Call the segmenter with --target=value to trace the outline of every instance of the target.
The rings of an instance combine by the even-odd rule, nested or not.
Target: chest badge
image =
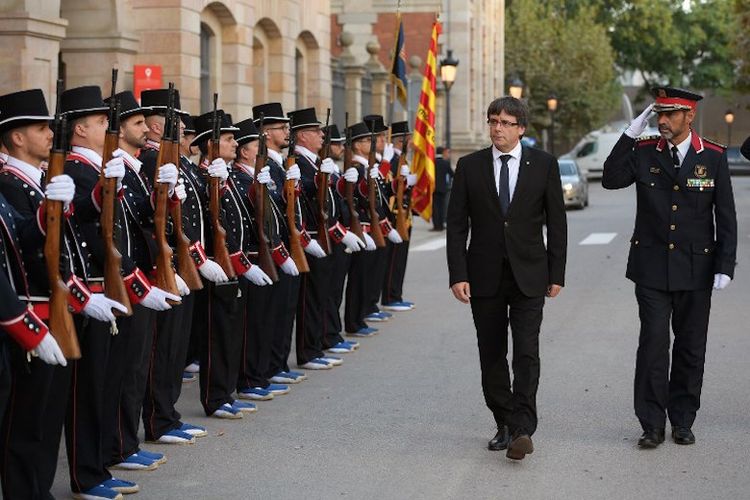
[[[650,171],[651,174],[660,174],[661,170],[659,167],[650,167],[649,171]]]
[[[705,166],[699,164],[695,166],[694,173],[695,177],[700,179],[705,178],[707,174],[707,170]]]

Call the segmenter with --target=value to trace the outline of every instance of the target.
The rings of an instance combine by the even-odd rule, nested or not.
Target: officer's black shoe
[[[657,447],[664,442],[665,438],[665,431],[662,427],[662,429],[649,429],[644,431],[642,435],[638,441],[638,446],[645,449],[652,449]]]
[[[492,451],[497,451],[504,450],[507,448],[509,441],[509,431],[507,426],[503,425],[498,430],[496,434],[488,443],[488,449]]]
[[[672,429],[672,435],[673,441],[677,444],[684,445],[688,445],[695,444],[695,437],[690,428],[686,427],[682,427],[674,426]]]

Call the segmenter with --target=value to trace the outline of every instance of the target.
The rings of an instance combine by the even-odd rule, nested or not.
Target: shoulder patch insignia
[[[716,151],[722,153],[727,149],[727,146],[712,140],[704,137],[703,139],[705,147]]]

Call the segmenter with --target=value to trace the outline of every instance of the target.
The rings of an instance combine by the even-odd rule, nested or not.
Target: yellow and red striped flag
[[[417,182],[412,191],[412,208],[423,218],[429,222],[432,214],[432,197],[435,181],[435,107],[436,89],[437,51],[438,37],[441,32],[441,23],[436,19],[433,25],[430,45],[427,57],[413,136],[414,152],[412,163],[412,170],[417,176]]]

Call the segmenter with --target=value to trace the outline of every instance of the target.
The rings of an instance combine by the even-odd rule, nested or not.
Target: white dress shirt
[[[501,155],[509,154],[511,157],[508,161],[509,200],[512,201],[518,177],[522,152],[522,146],[520,140],[515,147],[508,153],[502,153],[493,144],[492,148],[494,176],[496,191],[499,197],[500,181],[500,173],[502,165],[500,158]]]
[[[14,167],[20,171],[34,182],[34,187],[41,192],[41,182],[42,172],[40,168],[37,168],[19,159],[12,156],[7,156],[7,165]]]
[[[690,147],[692,138],[692,132],[679,144],[675,145],[668,141],[670,156],[671,154],[671,147],[676,146],[678,151],[678,155],[680,167],[684,161]]]

